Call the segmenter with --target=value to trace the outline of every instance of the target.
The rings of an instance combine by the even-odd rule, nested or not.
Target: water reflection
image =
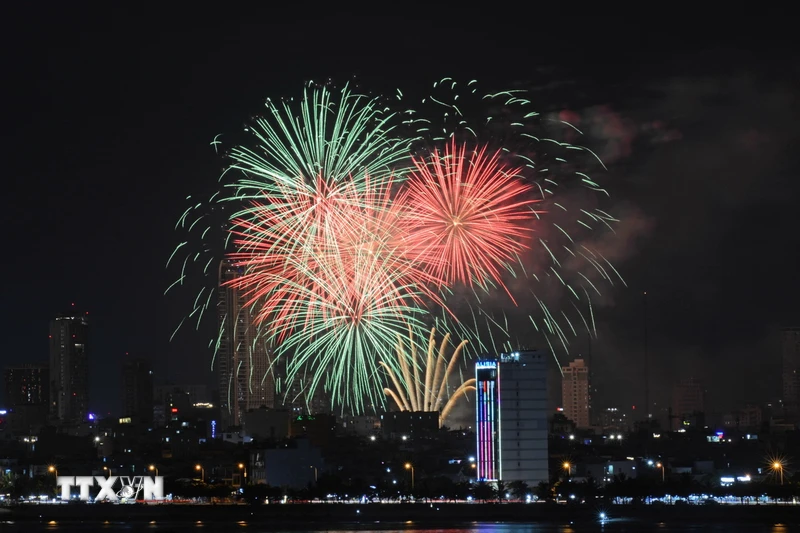
[[[114,522],[67,522],[63,521],[33,522],[0,522],[0,530],[4,533],[89,533],[97,532],[122,531],[133,533],[227,533],[240,533],[243,528],[252,533],[701,533],[785,533],[800,532],[800,525],[696,524],[675,523],[671,524],[663,522],[647,524],[624,520],[609,520],[593,524],[532,524],[476,523],[468,527],[446,528],[426,528],[412,522],[394,525],[365,524],[361,527],[352,525],[339,528],[295,529],[277,530],[264,525],[245,522],[216,523],[205,521],[179,522],[159,521],[136,523]]]

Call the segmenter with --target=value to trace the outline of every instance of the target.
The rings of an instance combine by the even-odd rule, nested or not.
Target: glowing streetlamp
[[[103,466],[103,470],[107,472],[109,477],[113,474],[112,473],[111,469],[107,466]]]
[[[53,473],[55,477],[58,477],[58,474],[57,467],[53,465],[49,465],[48,468],[48,472]]]
[[[201,481],[204,482],[205,478],[204,469],[201,464],[197,464],[196,466],[195,464],[195,470],[201,472]]]
[[[310,465],[309,468],[314,470],[314,478],[315,484],[318,480],[318,470],[316,466]]]
[[[239,469],[243,471],[243,476],[245,484],[246,484],[247,476],[247,469],[245,464],[243,463],[239,463],[238,466]]]
[[[415,481],[415,471],[414,466],[410,463],[406,463],[405,466],[406,469],[411,471],[411,488],[412,492],[414,491]]]
[[[152,472],[155,472],[155,476],[158,476],[158,469],[154,464],[153,466],[152,464],[148,466],[148,470]]]
[[[655,464],[657,468],[661,469],[662,477],[662,484],[665,483],[665,472],[664,465],[660,462],[659,462]]]
[[[772,464],[772,469],[775,471],[779,472],[780,478],[780,484],[783,485],[783,469],[784,471],[783,463],[780,461],[774,461]]]
[[[571,473],[571,464],[568,462],[564,462],[562,465],[563,468],[566,472],[568,479]]]

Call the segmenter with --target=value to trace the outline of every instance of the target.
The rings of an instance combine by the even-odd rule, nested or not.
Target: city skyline
[[[741,400],[724,409],[707,410],[707,382],[699,383],[696,375],[686,375],[669,383],[670,392],[662,401],[653,401],[651,417],[664,427],[673,429],[682,419],[693,426],[704,421],[720,425],[728,417],[758,409],[770,408],[777,403],[782,408],[773,415],[790,419],[798,418],[797,407],[792,402],[797,393],[795,360],[798,356],[797,327],[779,329],[776,337],[780,342],[781,386],[774,394],[753,400]],[[560,412],[583,429],[598,426],[602,411],[609,409],[630,415],[631,423],[643,418],[635,406],[609,400],[607,393],[589,382],[591,370],[578,354],[568,364],[558,368],[558,378],[553,372],[554,366],[552,356],[545,363],[549,369],[548,382],[550,413]],[[270,377],[282,375],[281,365],[276,365],[255,390],[246,383],[254,374],[248,370],[240,373],[241,388],[238,415],[222,415],[222,422],[239,425],[244,413],[263,407],[292,410],[297,413],[322,413],[331,411],[329,402],[321,388],[308,400],[302,379],[278,392]],[[69,359],[75,349],[80,362],[76,370],[82,375],[93,362],[85,357],[88,334],[88,313],[59,313],[50,321],[51,361],[57,362],[62,358]],[[154,394],[160,389],[179,387],[192,381],[153,375],[152,360],[127,354],[120,361],[121,386],[119,390],[120,406],[113,411],[105,412],[90,408],[76,407],[79,417],[92,412],[100,416],[130,416],[128,407],[132,393],[126,390],[126,380],[131,380],[131,369],[145,369]],[[9,398],[15,397],[8,387],[14,376],[33,372],[50,377],[44,393],[47,399],[58,397],[57,375],[50,375],[51,362],[20,362],[3,366],[4,378],[0,385],[6,405],[0,407],[11,407]],[[220,395],[222,381],[230,385],[237,381],[225,371],[222,365],[204,381],[194,381],[190,387],[211,387],[204,397],[215,395],[220,406],[228,410]],[[70,408],[59,407],[57,401],[51,401],[48,409],[50,421],[58,420],[60,411],[68,412]],[[60,346],[62,340],[73,339],[73,330],[81,336],[74,348],[67,349]],[[585,400],[585,414],[569,415],[576,406],[571,406],[573,395],[579,406]],[[388,402],[384,409],[369,410],[372,415],[387,411],[404,410]],[[224,303],[231,298],[231,291],[223,291],[219,299]],[[89,405],[90,396],[87,389],[79,403]],[[225,340],[220,343],[219,358],[225,355]],[[476,361],[463,361],[460,373]],[[223,263],[220,268],[222,283],[227,279],[223,274],[225,267]],[[705,418],[695,420],[692,416],[698,412]],[[454,422],[461,424],[463,416],[456,416]],[[468,391],[472,389],[469,382],[464,381]],[[590,389],[596,392],[589,399]],[[387,377],[386,386],[392,385]],[[556,393],[559,400],[552,401]],[[239,346],[245,345],[240,338]],[[68,375],[65,382],[71,382]],[[580,385],[572,383],[577,379]]]
[[[600,238],[629,285],[605,292],[595,309],[599,335],[591,343],[592,369],[600,394],[610,393],[609,404],[641,406],[642,291],[648,290],[651,398],[660,405],[670,405],[673,383],[693,374],[709,386],[709,408],[720,412],[768,395],[781,396],[781,358],[776,336],[780,327],[798,325],[796,261],[788,252],[796,247],[795,225],[796,157],[784,151],[796,138],[790,67],[778,57],[784,47],[741,42],[738,33],[688,38],[603,23],[602,30],[583,25],[573,46],[541,46],[557,39],[561,32],[548,30],[534,43],[505,31],[506,46],[486,42],[475,59],[457,58],[451,69],[499,86],[526,80],[540,89],[543,110],[555,110],[586,129],[588,142],[606,162],[614,215],[622,220],[616,234]],[[329,76],[395,86],[410,74],[423,86],[441,78],[442,65],[418,67],[430,44],[389,47],[379,61],[352,41],[334,45],[341,54],[267,65],[254,50],[239,56],[232,45],[217,46],[208,35],[225,35],[233,41],[252,39],[246,22],[231,17],[232,28],[223,32],[209,19],[191,30],[144,19],[141,25],[109,24],[56,10],[41,17],[20,17],[20,35],[6,35],[21,52],[9,60],[10,100],[20,103],[7,112],[13,138],[2,147],[16,194],[3,195],[3,213],[16,223],[7,225],[7,248],[16,252],[4,264],[10,302],[0,326],[10,344],[0,357],[0,366],[48,361],[48,322],[71,301],[92,314],[88,409],[104,412],[121,410],[117,381],[104,382],[103,375],[118,376],[126,356],[151,359],[157,380],[208,383],[213,377],[207,331],[193,337],[190,328],[169,339],[186,312],[186,302],[162,297],[171,277],[163,268],[177,237],[171,232],[192,184],[214,184],[222,164],[211,143],[217,134],[236,136],[244,119],[259,110],[266,95],[292,93],[304,80]],[[56,268],[24,260],[44,247],[60,258]],[[588,354],[586,341],[575,340],[569,351],[572,357]],[[631,45],[632,34],[651,44],[646,53]],[[60,141],[42,149],[42,130]],[[746,380],[761,368],[765,379],[753,385]],[[276,44],[292,30],[273,28]],[[155,37],[153,42],[139,43],[142,28]],[[8,229],[29,219],[29,231]],[[41,215],[32,220],[28,206],[37,205]],[[455,40],[459,31],[444,28],[442,33]],[[721,367],[719,379],[708,379]]]

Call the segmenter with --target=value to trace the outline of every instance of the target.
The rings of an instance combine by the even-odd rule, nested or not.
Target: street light
[[[309,468],[314,470],[314,480],[316,484],[318,480],[318,470],[316,466],[310,465]]]
[[[245,484],[246,484],[247,478],[247,469],[245,464],[243,463],[239,463],[238,466],[240,470],[243,470],[243,475]]]
[[[562,466],[565,471],[566,471],[567,475],[568,479],[571,473],[571,464],[568,462],[564,462]]]
[[[774,461],[772,465],[773,470],[775,470],[779,472],[780,476],[780,484],[783,485],[783,466],[782,462],[778,461]]]
[[[103,470],[108,472],[108,473],[109,478],[112,474],[111,469],[107,466],[103,466]]]
[[[664,465],[660,462],[659,462],[655,464],[657,468],[661,469],[662,475],[662,484],[665,483],[665,470]]]
[[[204,469],[201,464],[197,464],[196,466],[195,464],[195,470],[201,472],[201,481],[204,482],[205,475],[204,473]]]
[[[155,476],[158,476],[158,468],[154,465],[150,464],[148,468],[149,471],[153,471],[155,472]]]
[[[411,488],[412,492],[414,491],[415,479],[415,471],[414,466],[410,463],[406,463],[405,466],[406,469],[411,471]]]
[[[48,472],[52,473],[56,476],[54,477],[58,477],[58,474],[57,467],[53,465],[49,465],[51,466],[48,466]]]

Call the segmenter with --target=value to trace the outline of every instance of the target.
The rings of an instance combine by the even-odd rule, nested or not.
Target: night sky
[[[512,13],[420,11],[386,18],[352,14],[306,18],[308,13],[157,11],[85,11],[71,5],[4,12],[2,136],[3,295],[0,364],[47,361],[48,319],[73,304],[89,312],[92,326],[91,409],[100,413],[119,409],[120,360],[138,355],[153,360],[159,379],[198,383],[209,376],[208,336],[181,332],[171,344],[168,338],[193,301],[162,296],[174,276],[164,266],[179,238],[173,228],[188,195],[211,192],[224,163],[209,144],[217,134],[236,133],[267,97],[297,96],[308,79],[360,80],[363,87],[392,93],[396,87],[425,87],[444,76],[479,79],[486,89],[524,80],[542,89],[543,107],[561,109],[587,132],[587,144],[600,154],[610,169],[601,179],[612,195],[611,213],[621,219],[615,236],[604,236],[599,243],[629,284],[606,293],[598,312],[599,338],[592,346],[599,391],[606,405],[642,404],[642,291],[647,290],[653,400],[667,401],[673,381],[692,376],[707,383],[711,410],[726,410],[744,402],[770,399],[780,394],[779,355],[774,336],[778,327],[798,324],[800,213],[795,207],[798,196],[798,64],[790,54],[790,32],[753,22],[727,30],[681,27],[650,19],[645,25],[597,18],[578,23],[563,15],[548,22]],[[586,349],[576,342],[575,355]]]

